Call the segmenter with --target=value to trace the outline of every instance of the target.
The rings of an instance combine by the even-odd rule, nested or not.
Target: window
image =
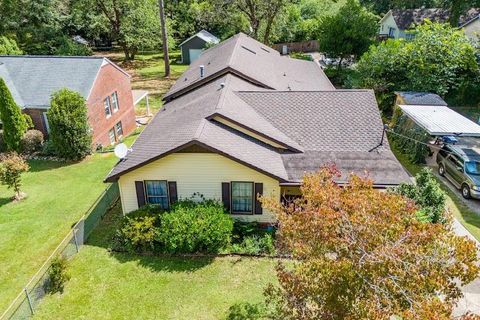
[[[108,97],[104,100],[104,104],[105,114],[108,119],[111,115],[112,114],[111,109],[110,97]]]
[[[253,186],[254,186],[253,182],[231,182],[231,191],[232,211],[233,213],[248,214],[253,214]]]
[[[109,130],[109,137],[111,144],[114,144],[116,141],[115,134],[115,130],[112,128],[113,129]]]
[[[169,205],[168,195],[167,188],[167,181],[151,181],[145,181],[146,201],[150,204],[156,204],[160,205],[160,207],[164,209],[168,209]]]
[[[117,138],[121,137],[123,134],[123,130],[121,121],[119,122],[115,125],[115,129]]]
[[[395,32],[396,29],[392,27],[389,27],[389,37],[394,38]]]
[[[113,108],[113,112],[117,112],[119,110],[119,106],[118,95],[116,91],[112,94],[112,102]]]

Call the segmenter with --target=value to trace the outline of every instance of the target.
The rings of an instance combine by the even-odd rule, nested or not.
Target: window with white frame
[[[231,193],[232,209],[232,213],[243,214],[253,214],[253,194],[254,182],[231,182]]]
[[[105,114],[108,119],[110,117],[112,113],[111,108],[111,104],[110,97],[106,97],[108,98],[105,98],[104,103]]]
[[[117,138],[121,137],[122,135],[123,137],[123,130],[121,121],[119,122],[115,125],[115,129]]]
[[[164,209],[168,209],[169,205],[168,193],[167,188],[167,181],[161,181],[152,180],[148,181],[145,181],[145,191],[146,199],[147,203],[160,205],[160,207]]]
[[[112,100],[113,112],[117,112],[119,109],[119,104],[118,95],[116,91],[112,94]]]
[[[114,144],[116,142],[115,131],[113,128],[110,130],[109,131],[109,137],[111,144]]]

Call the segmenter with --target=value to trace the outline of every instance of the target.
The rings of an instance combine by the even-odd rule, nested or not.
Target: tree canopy
[[[476,83],[480,73],[476,55],[478,51],[470,42],[462,31],[451,27],[447,24],[441,24],[428,22],[415,28],[413,41],[406,41],[402,39],[395,40],[391,39],[371,47],[361,58],[357,66],[363,87],[373,88],[377,94],[391,95],[394,90],[420,91],[433,92],[445,97],[455,93],[466,86]]]
[[[274,306],[279,318],[300,320],[318,319],[450,319],[452,308],[461,294],[457,281],[463,284],[469,283],[478,276],[479,271],[476,245],[473,241],[455,235],[448,224],[422,222],[417,217],[417,208],[414,202],[397,194],[381,192],[372,188],[372,182],[354,175],[350,177],[349,184],[343,188],[334,182],[340,173],[333,166],[328,166],[316,173],[306,175],[301,189],[303,196],[290,205],[280,206],[277,199],[264,200],[264,204],[270,209],[274,210],[279,221],[279,241],[284,250],[292,255],[293,263],[280,263],[277,269],[278,286],[272,284],[266,291],[267,301]]]

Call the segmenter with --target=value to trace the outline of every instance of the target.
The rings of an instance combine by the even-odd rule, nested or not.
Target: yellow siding
[[[250,181],[259,183],[263,183],[264,192],[264,196],[272,196],[279,200],[280,196],[280,189],[278,181],[254,170],[220,155],[213,153],[175,153],[158,160],[139,168],[120,177],[119,183],[123,212],[128,213],[138,208],[135,186],[135,181],[150,180],[165,180],[177,182],[177,190],[179,198],[189,198],[195,193],[199,193],[204,194],[205,198],[221,200],[221,183],[233,181]],[[262,215],[234,215],[234,217],[246,221],[254,220],[262,222],[270,222],[274,221],[273,215],[265,209]]]

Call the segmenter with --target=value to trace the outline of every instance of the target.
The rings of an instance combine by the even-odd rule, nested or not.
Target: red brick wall
[[[24,109],[24,113],[28,114],[32,119],[34,126],[35,129],[39,130],[43,133],[46,138],[47,136],[47,131],[44,123],[43,116],[43,112],[47,112],[47,109]]]
[[[93,131],[93,146],[100,144],[106,146],[110,145],[110,141],[108,132],[120,121],[122,122],[123,132],[124,137],[131,133],[136,128],[135,113],[133,103],[133,98],[131,88],[130,78],[111,64],[106,64],[101,69],[96,79],[89,97],[87,101],[89,123]],[[111,117],[107,118],[104,109],[104,100],[107,96],[111,96],[116,90],[119,101],[119,110],[113,113],[113,103],[112,106],[112,113]]]

